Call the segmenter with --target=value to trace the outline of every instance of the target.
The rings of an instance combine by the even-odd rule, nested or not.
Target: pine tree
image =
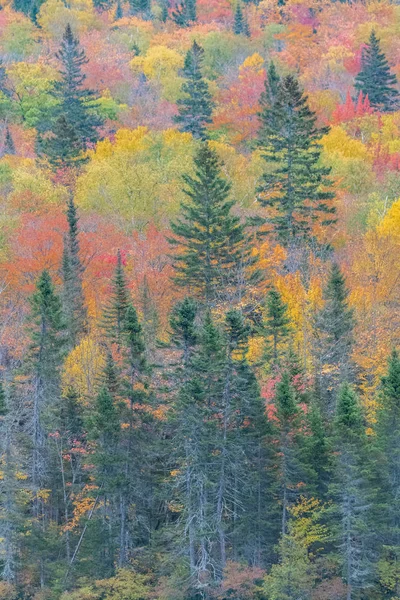
[[[114,20],[117,21],[123,18],[124,14],[123,7],[121,3],[121,0],[118,0],[117,3],[116,10],[115,8]]]
[[[239,0],[236,5],[233,30],[236,35],[244,35],[250,38],[250,32],[248,24],[246,17],[243,13],[241,1]]]
[[[169,0],[161,0],[160,5],[161,12],[160,14],[160,18],[161,22],[165,23],[168,19],[169,15]]]
[[[326,411],[334,411],[334,403],[340,382],[353,380],[353,369],[351,361],[351,354],[353,346],[353,331],[355,323],[353,311],[348,304],[348,292],[345,279],[338,265],[334,262],[330,271],[328,282],[323,294],[325,304],[316,316],[315,321],[315,331],[317,339],[316,351],[317,349],[316,361],[318,372],[319,383]]]
[[[183,27],[189,27],[193,23],[197,22],[197,0],[182,0],[173,12],[172,15],[173,19],[178,26]]]
[[[371,552],[372,542],[371,535],[370,510],[371,492],[367,470],[368,466],[365,426],[358,398],[352,389],[348,384],[343,384],[339,394],[334,424],[334,447],[335,467],[331,489],[331,493],[336,504],[336,535],[338,550],[338,554],[342,567],[343,578],[346,585],[348,600],[359,597],[357,591],[367,589],[370,585],[372,573]]]
[[[4,151],[3,151],[5,155],[15,155],[16,151],[13,139],[10,131],[8,127],[7,126],[4,144]]]
[[[207,125],[212,122],[213,103],[207,82],[203,79],[202,69],[204,50],[194,41],[193,45],[186,55],[183,72],[183,76],[185,80],[182,86],[182,91],[185,96],[177,101],[179,113],[175,118],[175,122],[178,124],[180,131],[191,133],[194,138],[203,140],[207,138]]]
[[[84,334],[86,326],[86,310],[84,300],[82,285],[82,278],[83,268],[80,257],[79,234],[79,220],[76,207],[72,195],[71,195],[68,201],[67,208],[68,233],[64,239],[64,245],[62,271],[63,277],[63,306],[66,317],[70,348],[75,346],[80,336]]]
[[[279,89],[280,77],[276,69],[275,63],[271,61],[268,67],[267,73],[267,77],[265,81],[265,89],[261,96],[261,105],[264,111],[260,116],[261,118],[264,115],[267,108],[271,108],[274,104],[276,100],[278,93]],[[264,132],[268,135],[268,130],[266,133],[262,129],[262,133],[260,133],[261,140]]]
[[[182,358],[185,365],[188,363],[191,353],[197,342],[198,336],[195,321],[197,313],[197,303],[191,298],[186,298],[174,307],[170,317],[171,337],[172,341],[176,347],[182,349],[183,354]]]
[[[33,405],[32,410],[32,444],[33,448],[32,465],[32,486],[37,490],[43,480],[46,471],[45,456],[46,437],[44,423],[44,411],[49,407],[50,403],[55,403],[59,394],[59,373],[65,349],[64,326],[61,303],[55,292],[51,277],[47,271],[43,271],[36,284],[36,290],[30,299],[31,309],[31,322],[30,371],[31,376]]]
[[[123,268],[121,252],[118,250],[116,267],[112,282],[112,288],[110,298],[104,311],[103,326],[107,336],[112,343],[116,343],[120,348],[123,344],[123,339],[126,316],[130,300]]]
[[[274,288],[268,292],[266,307],[266,319],[263,325],[263,331],[267,339],[265,356],[267,360],[271,360],[274,367],[279,366],[282,356],[283,350],[282,345],[284,345],[288,337],[290,330],[289,326],[290,320],[287,315],[287,305],[283,302],[280,294],[278,290]]]
[[[5,416],[8,412],[6,398],[4,387],[2,382],[0,380],[0,418]]]
[[[129,0],[131,14],[135,15],[139,14],[145,16],[149,16],[151,7],[151,3],[150,0]]]
[[[400,359],[397,351],[393,350],[388,362],[387,374],[382,380],[377,416],[375,446],[376,451],[375,472],[377,485],[375,503],[375,516],[376,527],[380,542],[381,570],[385,566],[390,575],[391,583],[390,588],[396,598],[400,592],[400,574],[396,565],[400,556],[400,522],[399,513],[400,491]]]
[[[250,258],[250,246],[245,230],[238,217],[232,215],[233,201],[229,200],[230,185],[221,175],[221,164],[215,152],[206,142],[200,148],[195,158],[196,176],[192,177],[187,175],[183,178],[187,186],[183,191],[189,199],[181,204],[181,218],[170,224],[175,237],[169,240],[178,250],[174,257],[177,284],[187,288],[190,293],[209,305],[214,304],[220,299],[227,298],[241,300],[246,290],[246,285],[259,276],[251,268],[254,261]]]
[[[396,110],[399,98],[399,93],[397,89],[397,79],[395,75],[391,73],[389,65],[384,53],[381,50],[380,41],[372,30],[367,46],[363,50],[362,55],[361,70],[356,78],[355,89],[362,91],[363,95],[367,96],[372,107],[385,112]]]
[[[55,93],[58,103],[51,130],[45,137],[41,136],[38,142],[39,152],[47,157],[55,167],[70,166],[83,160],[83,154],[91,144],[97,143],[100,135],[99,130],[103,122],[95,112],[97,96],[93,90],[89,90],[83,87],[86,76],[82,73],[82,67],[88,62],[84,50],[80,48],[78,39],[73,35],[70,25],[67,24],[59,52],[55,55],[62,65],[60,72],[61,79],[55,84]]]
[[[260,204],[269,210],[266,221],[270,226],[277,240],[286,247],[297,247],[313,240],[313,224],[318,223],[324,227],[333,223],[334,208],[329,205],[334,196],[330,190],[329,169],[319,165],[321,150],[319,143],[320,138],[327,132],[326,128],[317,129],[316,124],[316,115],[309,109],[306,98],[300,90],[298,82],[291,74],[281,80],[276,98],[272,106],[266,104],[261,114],[261,126],[259,142],[263,157],[268,165],[268,169],[261,179],[258,191]]]

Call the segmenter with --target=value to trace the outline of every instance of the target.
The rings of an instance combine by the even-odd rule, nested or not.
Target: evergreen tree
[[[4,149],[3,151],[5,155],[15,155],[16,151],[13,139],[10,131],[8,127],[7,126],[4,144]]]
[[[313,223],[319,223],[323,226],[327,226],[334,222],[333,218],[334,208],[329,205],[334,196],[329,188],[331,184],[328,178],[331,169],[321,167],[319,163],[321,152],[319,140],[327,132],[326,128],[317,129],[316,124],[316,115],[309,109],[306,98],[300,90],[298,81],[290,74],[280,81],[278,92],[273,105],[266,104],[261,114],[261,126],[259,143],[263,157],[268,165],[268,169],[261,179],[258,189],[260,204],[270,210],[266,220],[277,240],[286,247],[295,247],[313,240]]]
[[[212,122],[213,103],[207,82],[203,79],[202,69],[204,50],[194,41],[193,45],[186,55],[183,72],[183,76],[185,80],[182,86],[182,91],[185,96],[177,101],[179,113],[175,118],[175,122],[178,124],[180,131],[191,133],[194,138],[204,140],[207,136],[206,126]]]
[[[193,349],[197,342],[198,336],[195,321],[197,313],[197,303],[191,298],[186,298],[174,307],[170,318],[171,334],[172,341],[176,347],[182,349],[183,355],[182,354],[183,363],[187,364]]]
[[[6,398],[6,396],[3,384],[0,380],[0,418],[6,416],[8,412]]]
[[[231,215],[234,202],[229,199],[230,184],[221,177],[221,163],[215,153],[206,142],[200,148],[195,158],[196,176],[192,177],[187,175],[183,178],[187,186],[184,191],[189,200],[182,203],[181,208],[182,217],[170,225],[175,237],[169,240],[178,250],[174,257],[177,284],[186,288],[202,301],[210,305],[221,299],[227,298],[241,300],[246,290],[245,286],[259,275],[254,272],[250,273],[253,261],[250,256],[250,246],[245,230],[238,217]]]
[[[244,35],[250,38],[250,31],[246,17],[243,13],[242,6],[240,0],[239,0],[236,5],[233,30],[236,35]]]
[[[123,7],[121,3],[121,0],[118,0],[117,3],[116,10],[115,8],[114,20],[117,21],[123,18],[124,14]]]
[[[60,72],[61,79],[55,84],[55,93],[58,103],[52,127],[45,137],[41,136],[38,143],[40,152],[56,167],[78,164],[83,158],[84,151],[92,144],[96,143],[99,138],[99,129],[103,122],[95,112],[97,98],[95,92],[82,87],[86,77],[82,71],[82,67],[88,62],[84,50],[80,48],[78,39],[73,35],[70,25],[67,24],[59,52],[55,55],[62,65]]]
[[[270,290],[267,296],[266,311],[266,319],[263,328],[264,333],[267,339],[266,344],[266,359],[271,360],[274,367],[279,366],[282,356],[284,348],[282,348],[288,337],[290,330],[289,326],[290,320],[287,315],[287,305],[283,302],[279,290],[275,289]]]
[[[261,96],[261,105],[264,112],[259,115],[263,117],[267,108],[271,108],[274,104],[276,100],[278,93],[279,89],[280,77],[276,69],[275,63],[271,61],[268,67],[267,73],[267,77],[265,81],[265,90]],[[260,139],[264,133],[268,135],[268,131],[260,133]]]
[[[75,204],[72,195],[71,195],[68,201],[67,208],[68,233],[64,240],[63,262],[62,266],[63,282],[63,306],[66,317],[67,327],[69,339],[69,344],[71,348],[75,346],[80,336],[85,332],[86,324],[86,310],[84,300],[82,285],[82,278],[83,268],[80,257],[79,234],[79,220]]]
[[[131,14],[136,15],[136,14],[140,14],[144,16],[149,16],[151,8],[151,4],[150,0],[129,0]]]
[[[161,12],[160,17],[161,22],[165,23],[168,19],[169,15],[169,0],[161,0],[160,5]]]
[[[343,385],[339,393],[334,424],[334,455],[335,459],[334,472],[331,489],[331,493],[336,504],[336,535],[338,551],[338,556],[342,566],[343,579],[346,585],[348,599],[358,598],[358,591],[367,589],[371,582],[372,570],[371,553],[372,541],[371,536],[370,507],[371,493],[368,472],[368,456],[367,452],[365,426],[358,398],[348,383]]]
[[[49,405],[56,402],[59,394],[59,372],[64,354],[65,340],[63,334],[64,326],[61,303],[55,292],[51,277],[47,271],[43,271],[36,284],[36,290],[30,299],[32,324],[31,329],[30,364],[33,403],[32,410],[32,439],[33,452],[31,468],[32,472],[32,484],[36,491],[42,482],[46,471],[45,456],[46,439],[44,421],[44,412]]]
[[[361,70],[356,78],[355,89],[362,91],[363,95],[367,96],[372,107],[385,112],[396,110],[399,98],[399,93],[397,87],[397,79],[395,75],[391,73],[389,65],[384,53],[381,50],[380,41],[372,30],[367,46],[363,50],[362,55]]]
[[[183,27],[188,27],[197,21],[197,0],[182,0],[175,9],[172,14],[173,19],[178,26]]]
[[[348,292],[345,279],[338,265],[334,262],[330,271],[328,282],[323,294],[325,304],[316,316],[315,323],[315,330],[318,342],[316,348],[317,353],[316,360],[318,372],[319,383],[326,411],[334,411],[334,403],[340,382],[352,380],[353,372],[351,361],[351,354],[353,346],[353,329],[355,324],[353,311],[348,305]]]
[[[123,345],[123,337],[124,333],[126,316],[130,300],[124,273],[122,261],[121,252],[118,250],[116,267],[112,282],[112,288],[110,298],[104,312],[103,325],[106,334],[110,341],[117,344],[119,348]]]
[[[400,518],[399,513],[400,491],[400,359],[397,351],[393,350],[388,362],[387,374],[382,380],[379,407],[377,414],[375,446],[376,450],[375,472],[377,485],[377,496],[375,500],[375,517],[376,527],[380,542],[380,553],[381,559],[380,570],[390,572],[391,585],[389,586],[394,598],[400,594],[400,574],[396,565],[400,556]]]

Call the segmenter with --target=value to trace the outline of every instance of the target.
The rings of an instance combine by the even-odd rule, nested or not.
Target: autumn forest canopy
[[[384,0],[0,0],[0,600],[400,600],[400,5]]]

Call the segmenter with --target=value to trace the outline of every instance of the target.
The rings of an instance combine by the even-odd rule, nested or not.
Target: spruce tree
[[[241,1],[239,0],[236,5],[234,20],[234,25],[233,30],[236,35],[244,35],[250,38],[250,32],[248,24],[246,17],[243,13]]]
[[[180,131],[191,133],[194,138],[203,140],[207,138],[207,125],[212,122],[212,112],[214,107],[208,85],[203,77],[202,70],[204,49],[194,41],[192,47],[186,54],[183,72],[183,76],[185,81],[182,86],[182,91],[185,96],[177,101],[179,113],[175,118],[175,122],[178,124]]]
[[[385,112],[396,110],[399,99],[399,92],[397,88],[397,80],[396,75],[392,74],[387,60],[380,46],[380,41],[376,36],[375,32],[372,30],[368,43],[362,53],[361,70],[356,78],[355,89],[362,91],[363,95],[367,96],[372,107]]]
[[[279,89],[280,77],[276,69],[275,63],[271,61],[268,67],[266,80],[265,81],[265,89],[261,96],[261,105],[264,111],[269,107],[270,108],[273,106],[277,97]],[[260,133],[260,138],[262,138],[263,133]],[[259,114],[262,118],[263,113]]]
[[[221,175],[221,164],[215,152],[205,142],[200,148],[194,160],[196,169],[195,177],[187,175],[183,178],[187,187],[183,190],[189,200],[181,203],[181,217],[176,221],[171,223],[171,228],[175,237],[170,239],[170,243],[178,248],[174,258],[176,276],[175,280],[177,284],[186,288],[190,293],[209,305],[213,305],[220,299],[241,300],[246,290],[246,285],[256,278],[258,274],[251,269],[254,262],[250,255],[251,249],[244,227],[237,216],[232,215],[233,201],[229,199],[230,185]]]
[[[339,393],[334,423],[334,471],[332,480],[331,491],[335,504],[334,519],[334,532],[336,536],[338,555],[342,568],[342,575],[346,586],[348,599],[358,598],[359,591],[366,590],[370,585],[372,574],[372,557],[371,550],[373,542],[371,534],[370,508],[371,492],[368,471],[368,464],[367,441],[364,422],[359,401],[351,387],[344,383]]]
[[[63,279],[63,307],[66,318],[69,340],[69,344],[71,348],[75,346],[79,338],[85,332],[86,324],[86,311],[82,286],[82,278],[83,268],[80,257],[79,234],[79,219],[74,201],[71,195],[68,201],[67,210],[68,232],[64,239],[64,245],[62,271]]]
[[[182,0],[175,9],[172,14],[173,19],[179,27],[188,27],[197,21],[197,0]]]
[[[376,527],[380,542],[381,570],[387,569],[390,575],[394,597],[399,595],[400,589],[400,575],[396,566],[400,556],[400,415],[400,359],[397,351],[393,350],[388,362],[387,374],[382,379],[379,401],[379,406],[376,417],[375,435],[375,472],[376,480],[375,517]]]
[[[6,396],[3,383],[0,380],[0,417],[4,417],[8,412],[7,405]]]
[[[15,155],[16,151],[13,139],[10,131],[8,127],[7,126],[4,144],[4,149],[3,151],[5,155]]]
[[[121,252],[118,249],[117,258],[117,263],[114,275],[111,284],[111,293],[108,302],[104,311],[103,324],[104,329],[107,336],[111,342],[116,344],[120,348],[123,344],[123,340],[126,316],[130,300],[123,268]]]
[[[151,8],[151,4],[150,0],[129,0],[129,2],[131,14],[136,15],[149,16]]]
[[[83,153],[93,144],[97,142],[100,136],[99,130],[103,122],[96,113],[96,93],[92,90],[85,89],[83,85],[86,78],[81,68],[88,62],[84,50],[80,48],[79,41],[73,34],[69,23],[65,30],[59,52],[55,55],[61,64],[60,74],[61,78],[55,85],[55,95],[58,102],[51,130],[38,141],[39,152],[47,157],[55,167],[70,166],[83,160]]]
[[[32,439],[33,453],[31,466],[32,470],[32,481],[35,491],[43,482],[43,478],[46,471],[45,454],[46,438],[44,422],[44,414],[47,408],[58,400],[60,369],[65,350],[64,325],[61,302],[55,291],[50,275],[47,271],[43,271],[36,283],[36,290],[30,299],[31,309],[31,322],[30,333],[31,341],[29,357],[33,404],[32,409]]]
[[[262,177],[258,188],[259,200],[262,206],[268,209],[266,221],[278,242],[287,247],[303,246],[313,240],[313,226],[316,222],[325,227],[333,223],[334,208],[329,205],[334,196],[330,189],[331,183],[328,177],[331,169],[320,166],[319,162],[321,153],[320,140],[328,129],[316,127],[316,115],[311,111],[295,77],[288,75],[281,80],[274,103],[265,105],[261,115],[261,125],[259,143],[263,157],[269,167]]]
[[[283,347],[288,337],[290,330],[289,326],[290,320],[287,315],[287,305],[283,302],[280,294],[278,290],[274,288],[268,292],[266,306],[266,318],[263,327],[263,331],[266,337],[266,350],[265,355],[266,359],[272,361],[272,365],[276,368],[280,364],[284,349]]]
[[[121,2],[121,0],[118,0],[117,3],[116,10],[115,8],[114,20],[117,21],[123,18],[124,14],[123,12],[123,8]]]
[[[347,288],[345,279],[337,263],[333,263],[330,272],[328,281],[323,293],[324,306],[317,314],[315,320],[315,332],[317,341],[316,350],[316,356],[317,374],[325,409],[329,411],[334,410],[334,405],[339,385],[342,381],[351,381],[353,377],[353,367],[351,361],[351,354],[354,342],[353,331],[355,324],[353,311],[348,304],[348,298],[349,292]]]
[[[195,322],[197,311],[197,303],[191,298],[186,298],[181,302],[180,302],[173,308],[170,319],[171,334],[171,338],[174,345],[182,350],[182,355],[183,363],[187,364],[193,350],[197,342],[198,338],[197,328]]]

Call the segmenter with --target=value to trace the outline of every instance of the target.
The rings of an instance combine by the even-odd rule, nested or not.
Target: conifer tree
[[[135,15],[139,14],[143,16],[149,16],[151,7],[151,3],[150,0],[129,0],[129,2],[131,14]]]
[[[338,264],[333,263],[327,284],[323,294],[325,304],[316,316],[315,322],[317,339],[318,343],[316,347],[318,353],[316,357],[318,372],[319,383],[326,410],[330,411],[334,410],[334,403],[340,382],[353,380],[353,368],[351,362],[351,354],[353,346],[353,331],[355,323],[353,311],[348,304],[348,292],[345,279]]]
[[[190,293],[209,305],[215,304],[219,299],[230,298],[240,300],[244,294],[246,283],[254,281],[258,275],[251,267],[254,262],[250,256],[250,247],[245,230],[238,217],[232,215],[233,201],[229,200],[230,185],[221,175],[221,164],[215,152],[205,142],[200,148],[195,158],[196,177],[187,176],[183,177],[187,187],[183,191],[189,199],[181,204],[181,218],[170,224],[175,237],[170,239],[170,243],[177,247],[177,252],[174,257],[177,284],[187,288]]]
[[[400,556],[400,520],[399,513],[400,491],[400,359],[397,350],[393,350],[388,362],[387,374],[382,380],[377,416],[375,445],[376,449],[375,471],[377,486],[375,504],[375,519],[380,540],[381,564],[381,570],[384,565],[391,575],[393,595],[397,596],[400,591],[400,576],[396,564]]]
[[[183,27],[189,27],[193,23],[197,22],[197,0],[182,0],[175,9],[172,14],[173,19],[178,26]]]
[[[45,409],[57,401],[59,392],[59,372],[65,349],[64,326],[61,303],[55,292],[51,277],[47,271],[43,271],[36,284],[36,289],[30,300],[32,324],[31,329],[30,364],[30,371],[32,383],[33,412],[32,417],[33,446],[32,469],[32,482],[35,490],[42,483],[46,469],[44,453],[46,442],[45,429],[43,420]]]
[[[179,113],[175,118],[175,122],[178,124],[180,131],[191,133],[194,138],[203,140],[207,138],[207,125],[212,122],[212,112],[214,107],[208,85],[203,77],[202,70],[204,50],[194,41],[192,47],[186,54],[183,72],[182,74],[185,80],[182,86],[182,91],[185,96],[177,101]]]
[[[40,152],[47,157],[55,167],[70,166],[83,160],[83,153],[90,145],[96,143],[100,137],[99,130],[103,122],[95,112],[97,98],[96,93],[83,87],[84,82],[86,77],[82,71],[82,67],[88,62],[84,50],[80,48],[78,40],[73,34],[69,23],[65,30],[59,51],[56,55],[61,64],[60,74],[61,78],[55,85],[55,93],[58,103],[52,127],[45,137],[41,137],[38,142]]]
[[[104,311],[103,326],[107,336],[112,343],[116,343],[120,348],[123,344],[123,338],[125,325],[125,321],[130,299],[123,268],[121,252],[118,249],[117,258],[117,263],[114,275],[111,283],[112,287],[110,297],[107,305]]]
[[[387,60],[380,46],[380,41],[376,36],[375,32],[372,31],[368,42],[362,53],[361,70],[356,78],[355,89],[362,91],[363,95],[367,96],[372,107],[385,112],[396,110],[399,99],[399,92],[397,88],[397,80],[396,75],[392,74]]]
[[[330,203],[334,196],[330,188],[331,183],[328,177],[331,169],[320,166],[319,162],[321,151],[319,140],[327,132],[326,128],[316,128],[316,115],[308,108],[307,99],[303,94],[296,79],[291,74],[280,81],[278,91],[273,105],[267,104],[261,113],[261,125],[259,143],[263,157],[269,167],[262,177],[258,188],[259,200],[262,206],[268,209],[266,221],[277,240],[286,247],[303,246],[313,240],[313,224],[318,223],[323,226],[328,226],[334,222],[333,216],[334,210]]]
[[[4,144],[4,151],[3,151],[5,155],[15,155],[16,151],[12,135],[8,127],[7,126]]]
[[[241,1],[239,0],[236,5],[233,30],[236,35],[244,35],[250,38],[250,31],[246,17],[243,13]]]
[[[160,18],[161,22],[165,23],[168,19],[169,15],[169,0],[161,0],[160,5],[161,12],[160,14]]]
[[[179,303],[173,308],[170,319],[171,335],[172,341],[176,347],[182,349],[182,357],[184,364],[187,364],[189,359],[198,339],[198,335],[195,321],[197,313],[197,303],[191,298],[186,297],[183,301]]]
[[[290,331],[289,325],[290,321],[287,315],[287,305],[283,302],[280,293],[275,287],[269,291],[267,296],[266,311],[266,319],[263,328],[266,338],[266,360],[272,360],[273,367],[279,366],[282,356],[283,349],[282,346],[287,339]]]
[[[84,300],[82,285],[82,278],[83,268],[80,257],[79,234],[79,220],[76,207],[72,195],[68,199],[67,209],[68,233],[64,239],[63,262],[62,266],[63,284],[63,305],[66,321],[69,339],[69,344],[71,348],[75,346],[80,336],[85,332],[86,324],[86,310]]]
[[[117,21],[123,18],[124,14],[123,12],[123,8],[121,2],[121,0],[118,0],[117,3],[116,10],[115,8],[114,20]]]
[[[370,510],[371,493],[368,472],[368,456],[366,448],[366,439],[365,426],[358,398],[352,389],[348,384],[343,384],[339,393],[334,424],[334,451],[335,463],[331,489],[331,493],[336,504],[336,536],[342,570],[343,579],[346,585],[348,599],[358,598],[359,591],[367,589],[370,585],[372,573],[371,551],[372,543],[371,535]]]
[[[280,77],[276,69],[275,63],[271,61],[268,67],[266,80],[265,81],[265,89],[261,96],[261,105],[264,112],[260,114],[261,117],[265,117],[267,107],[271,108],[274,104],[278,94],[279,89]],[[265,133],[262,128],[260,135],[261,140],[264,133],[268,134],[268,130]],[[263,122],[260,124],[263,125]]]

